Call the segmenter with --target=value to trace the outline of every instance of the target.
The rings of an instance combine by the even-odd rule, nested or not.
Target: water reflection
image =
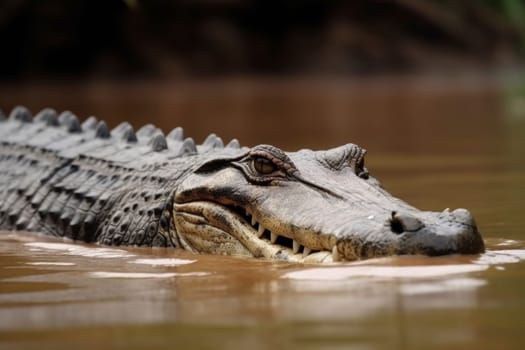
[[[193,276],[206,276],[210,273],[202,272],[176,273],[159,273],[137,272],[116,272],[98,271],[95,272],[90,272],[88,276],[95,278],[109,278],[113,279],[117,278],[130,279],[137,279],[160,278],[184,277]]]
[[[28,236],[1,236],[0,257],[3,274],[0,296],[0,329],[7,330],[105,324],[143,324],[163,322],[181,322],[250,324],[254,322],[273,321],[285,322],[370,319],[387,312],[441,309],[475,309],[479,307],[479,290],[489,284],[486,274],[493,266],[515,263],[525,260],[525,249],[491,250],[478,257],[448,257],[436,259],[420,257],[396,257],[327,266],[296,265],[222,257],[196,256],[184,252],[146,249],[115,249],[88,245],[38,241],[28,242]],[[20,283],[32,285],[32,289],[15,290]],[[49,290],[42,288],[42,283],[63,286]],[[4,290],[9,284],[15,287]]]
[[[463,264],[465,265],[452,264],[452,265],[418,266],[358,266],[327,268],[305,269],[287,274],[283,277],[295,280],[343,280],[353,278],[365,278],[369,280],[373,278],[390,280],[393,279],[410,279],[444,277],[452,275],[486,270],[489,266]]]
[[[69,244],[63,243],[34,242],[24,244],[31,251],[37,253],[44,251],[55,251],[60,252],[64,255],[71,255],[73,256],[104,259],[111,258],[120,258],[133,256],[133,254],[121,249],[106,248],[90,249],[74,243]]]

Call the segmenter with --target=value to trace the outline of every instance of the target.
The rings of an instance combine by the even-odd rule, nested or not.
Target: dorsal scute
[[[90,116],[81,124],[82,128],[84,131],[89,130],[94,130],[96,127],[98,122],[96,117],[92,116]]]
[[[167,136],[167,138],[176,141],[183,141],[184,137],[184,131],[182,127],[177,127],[171,131]]]
[[[49,126],[57,126],[59,125],[58,121],[58,117],[57,113],[54,109],[50,108],[45,108],[38,112],[34,119],[35,122],[42,122]]]
[[[9,119],[10,120],[15,120],[20,121],[26,123],[31,123],[32,121],[32,115],[30,111],[25,107],[21,106],[18,106],[14,107],[10,114]]]
[[[197,148],[194,140],[190,137],[184,139],[183,144],[180,150],[179,155],[193,154],[197,153]]]
[[[136,143],[138,140],[134,130],[130,125],[122,134],[122,140],[128,143]]]
[[[154,125],[150,124],[145,124],[147,125],[142,126],[136,133],[139,138],[147,138],[153,136],[154,133],[158,130]]]
[[[50,142],[58,149],[64,149],[80,147],[79,152],[90,149],[89,142],[84,146],[79,145],[93,139],[112,140],[135,144],[140,147],[159,152],[170,148],[170,156],[181,156],[206,152],[221,148],[237,149],[241,147],[237,140],[233,139],[225,146],[222,139],[214,133],[208,135],[201,145],[197,145],[192,137],[184,138],[184,131],[182,127],[176,127],[166,136],[154,124],[146,124],[137,131],[127,122],[121,123],[110,131],[106,123],[93,116],[88,117],[85,121],[81,122],[77,116],[68,110],[58,113],[54,109],[45,108],[36,114],[34,120],[30,111],[26,107],[16,106],[10,113],[8,119],[12,121],[24,122],[28,123],[34,121],[50,127],[61,126],[54,131],[50,129],[44,132],[44,129],[34,129],[44,133],[41,140],[34,144],[46,144]],[[65,130],[70,134],[87,134],[77,136],[72,135],[63,140]],[[0,109],[0,121],[7,119]]]
[[[133,129],[131,125],[127,122],[123,122],[111,130],[111,134],[115,136],[123,135],[126,131],[130,129],[130,128]]]
[[[68,110],[61,112],[58,117],[58,121],[60,125],[67,125],[70,119],[76,116],[70,111]]]
[[[148,143],[151,147],[151,149],[155,152],[159,152],[167,149],[168,147],[166,139],[163,134],[159,133],[152,137]]]
[[[98,138],[103,139],[107,139],[111,137],[109,130],[106,123],[103,121],[99,121],[97,124],[95,131],[95,137]]]
[[[241,148],[239,141],[237,139],[233,139],[224,147],[234,149],[240,149],[240,146]]]
[[[222,139],[215,134],[213,133],[209,135],[208,136],[203,143],[202,146],[209,148],[223,148],[224,146]]]
[[[82,132],[82,128],[78,118],[77,116],[73,114],[70,117],[66,122],[67,129],[69,133],[78,133]]]

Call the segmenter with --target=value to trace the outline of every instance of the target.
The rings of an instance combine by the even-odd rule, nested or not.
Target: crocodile
[[[91,116],[82,122],[69,110],[60,113],[47,107],[33,117],[27,108],[18,105],[6,116],[0,112],[0,229],[6,231],[32,231],[84,242],[111,245],[174,247],[197,253],[316,263],[346,261],[394,255],[414,255],[478,254],[484,251],[484,244],[473,217],[468,210],[421,211],[388,193],[365,167],[365,149],[351,143],[327,150],[286,152],[272,145],[241,146],[235,138],[225,146],[220,137],[210,134],[202,144],[196,144],[192,138],[185,138],[183,128],[177,127],[166,135],[151,123],[135,131],[129,123],[124,122],[110,130],[105,122]]]

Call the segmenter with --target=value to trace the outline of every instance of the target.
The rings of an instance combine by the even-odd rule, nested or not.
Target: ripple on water
[[[31,242],[29,243],[25,243],[25,246],[38,251],[58,251],[62,252],[67,255],[80,256],[84,257],[105,258],[116,258],[131,257],[136,256],[124,250],[118,249],[107,248],[97,247],[86,247],[76,244],[59,243],[39,242]]]
[[[98,271],[96,272],[88,272],[89,276],[95,278],[108,278],[112,279],[116,278],[131,279],[161,279],[177,277],[198,277],[210,275],[206,272],[198,272],[178,273],[174,272],[158,273],[134,272],[116,272]]]
[[[506,250],[488,250],[478,258],[475,262],[476,264],[493,265],[508,264],[517,263],[525,259],[525,249],[510,249]]]
[[[462,274],[486,270],[489,266],[477,264],[451,264],[449,265],[401,266],[339,266],[335,267],[304,269],[287,273],[282,277],[297,280],[342,280],[361,277],[366,278],[397,279],[417,279],[434,278],[457,274]]]
[[[27,262],[26,265],[39,266],[74,266],[77,264],[70,262],[50,262],[43,261],[39,262]]]
[[[413,295],[445,293],[451,291],[473,291],[483,286],[487,285],[487,281],[483,279],[466,277],[458,277],[456,278],[446,279],[435,281],[405,284],[400,286],[400,294],[413,296]]]
[[[520,240],[509,239],[501,238],[491,238],[493,237],[485,239],[486,246],[490,248],[495,247],[504,247],[507,249],[521,249],[525,246],[525,242]]]
[[[194,263],[197,260],[180,259],[174,258],[170,258],[148,259],[144,258],[142,259],[137,259],[133,261],[131,261],[131,263],[147,265],[154,266],[171,266],[169,267],[185,265]]]

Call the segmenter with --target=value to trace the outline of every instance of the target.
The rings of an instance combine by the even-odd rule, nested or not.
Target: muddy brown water
[[[467,77],[446,78],[405,78],[348,81],[330,80],[259,81],[245,80],[195,82],[46,83],[0,87],[0,106],[5,110],[19,103],[35,109],[50,105],[58,109],[71,109],[84,118],[91,112],[107,120],[112,127],[126,118],[136,126],[152,121],[167,131],[178,124],[186,127],[186,135],[202,140],[211,131],[228,140],[236,136],[244,144],[271,143],[286,149],[329,147],[352,141],[368,149],[367,165],[390,192],[423,209],[469,208],[475,216],[488,248],[486,253],[474,256],[422,257],[395,257],[326,266],[303,265],[211,256],[200,256],[174,250],[110,247],[74,243],[31,234],[2,232],[0,236],[0,349],[439,349],[523,349],[525,343],[525,124],[522,100],[508,98],[506,87],[496,80]]]

